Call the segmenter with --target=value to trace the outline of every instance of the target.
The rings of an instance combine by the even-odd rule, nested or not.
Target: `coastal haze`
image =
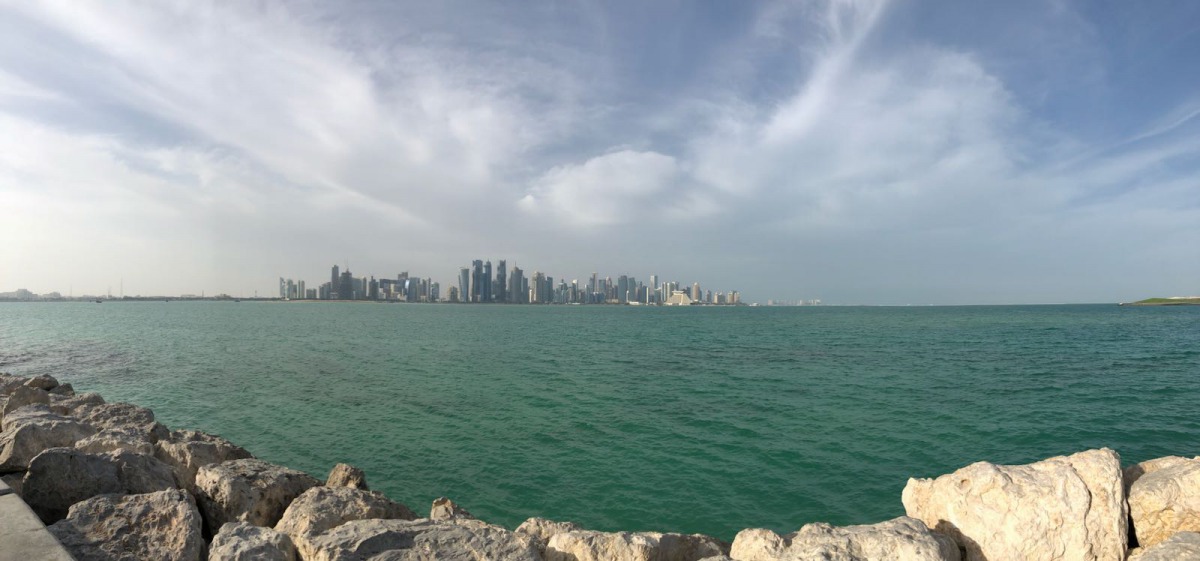
[[[1200,157],[1200,75],[1192,70],[1200,44],[1200,6],[1193,2],[1018,2],[990,3],[846,1],[728,3],[552,2],[512,7],[454,0],[436,3],[0,3],[0,291],[73,294],[277,296],[279,276],[323,283],[332,263],[381,280],[406,271],[447,288],[477,258],[586,284],[592,273],[701,284],[750,302],[813,300],[844,304],[1113,302],[1200,293]]]

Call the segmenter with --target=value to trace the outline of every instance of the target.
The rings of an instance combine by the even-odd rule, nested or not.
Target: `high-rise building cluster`
[[[471,266],[460,268],[456,286],[450,286],[443,300],[439,285],[428,278],[410,278],[407,272],[401,273],[396,278],[354,277],[349,270],[341,271],[337,265],[332,266],[330,281],[312,289],[306,289],[304,281],[295,282],[291,279],[279,278],[279,298],[284,299],[363,300],[420,302],[539,304],[711,305],[736,305],[741,303],[738,291],[719,292],[701,289],[699,282],[688,285],[672,281],[660,281],[657,275],[651,275],[647,284],[631,276],[601,277],[594,271],[586,281],[558,279],[536,270],[529,276],[519,267],[509,268],[506,260],[499,260],[494,269],[491,261],[473,260]]]
[[[321,284],[318,288],[306,289],[304,281],[295,282],[291,279],[279,278],[279,298],[284,299],[334,300],[374,300],[416,302],[436,302],[440,300],[440,285],[428,278],[410,278],[408,272],[402,272],[395,278],[355,277],[348,268],[344,272],[335,264],[331,269],[330,281]]]

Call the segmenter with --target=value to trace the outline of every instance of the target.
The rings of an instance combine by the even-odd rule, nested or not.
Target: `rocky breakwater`
[[[129,404],[105,402],[98,394],[82,394],[48,376],[25,378],[0,374],[0,477],[15,489],[77,560],[269,560],[292,561],[404,560],[631,561],[935,561],[1200,559],[1200,460],[1169,456],[1121,469],[1119,456],[1109,449],[1094,450],[1015,467],[980,462],[935,479],[910,479],[901,497],[907,515],[875,524],[838,527],[816,522],[784,535],[765,529],[743,529],[730,544],[708,536],[650,532],[603,532],[587,530],[574,523],[532,518],[513,530],[477,520],[468,510],[443,497],[434,500],[426,518],[369,487],[364,472],[344,464],[335,465],[326,480],[254,458],[248,451],[216,435],[164,428],[149,410]]]

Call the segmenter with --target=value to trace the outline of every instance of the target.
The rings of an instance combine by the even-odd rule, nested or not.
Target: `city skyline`
[[[381,274],[402,262],[411,271],[430,271],[445,292],[468,255],[491,255],[581,276],[596,271],[654,272],[739,289],[747,302],[820,300],[848,304],[969,304],[1115,302],[1200,292],[1200,73],[1192,71],[1200,43],[1200,3],[1183,0],[960,3],[929,0],[771,0],[727,3],[531,2],[514,11],[484,0],[220,3],[84,3],[49,0],[0,4],[0,291],[73,292],[143,294],[271,294],[279,272],[325,283],[313,256]]]
[[[560,304],[735,305],[744,303],[738,290],[714,291],[695,280],[690,284],[674,280],[662,280],[655,274],[649,275],[648,283],[626,274],[600,276],[596,271],[582,283],[577,279],[558,278],[536,270],[526,277],[525,270],[515,265],[509,270],[506,259],[498,259],[493,276],[492,260],[474,259],[469,266],[460,268],[456,284],[449,284],[443,293],[441,283],[431,277],[411,276],[408,271],[399,272],[394,279],[371,274],[356,276],[347,265],[344,269],[336,264],[331,267],[329,281],[310,287],[307,280],[280,276],[278,280],[278,300],[358,300],[424,303],[435,302],[485,304]]]

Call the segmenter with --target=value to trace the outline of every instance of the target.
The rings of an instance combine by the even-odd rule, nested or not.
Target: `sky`
[[[0,0],[0,292],[24,288],[40,293],[173,295],[186,293],[275,294],[279,277],[322,283],[335,263],[359,276],[393,277],[403,271],[449,285],[472,259],[492,259],[566,280],[629,274],[741,292],[744,301],[815,299],[838,304],[949,304],[1115,302],[1200,292],[1200,2],[1122,0],[686,2],[677,1],[411,2],[101,2]]]

